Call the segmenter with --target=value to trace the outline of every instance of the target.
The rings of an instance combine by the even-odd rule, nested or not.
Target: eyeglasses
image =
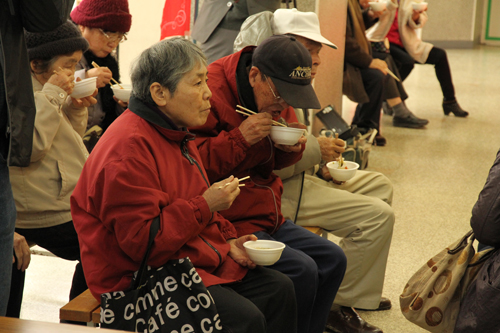
[[[106,33],[104,30],[100,29],[98,30],[107,38],[108,42],[114,43],[116,42],[121,43],[127,40],[126,34],[125,33],[109,32]]]
[[[276,95],[276,94],[270,84],[269,81],[270,78],[268,77],[266,77],[266,81],[274,97],[276,102],[279,103],[283,100],[280,95]]]

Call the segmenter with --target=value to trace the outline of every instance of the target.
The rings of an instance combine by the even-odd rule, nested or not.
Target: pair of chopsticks
[[[247,177],[244,177],[240,179],[238,179],[239,182],[243,181],[251,177],[249,176],[245,176]],[[217,189],[221,189],[229,185],[231,183],[226,183],[225,185],[217,187],[219,188]],[[245,184],[239,184],[238,187],[246,186],[245,185]]]
[[[246,108],[242,106],[238,105],[237,104],[237,108],[242,109],[240,110],[237,109],[236,112],[244,115],[248,116],[251,114],[257,114],[257,113]],[[272,120],[273,124],[276,125],[284,127],[289,127],[285,125],[276,121]]]
[[[119,89],[124,89],[123,86],[120,85],[120,83],[118,83],[115,79],[111,77],[111,80],[121,88]],[[94,60],[92,63],[93,67],[97,68],[101,68],[100,67],[97,63],[96,64]]]
[[[396,81],[400,82],[400,80],[393,72],[388,69],[387,70],[388,74],[393,77]]]
[[[339,168],[343,166],[344,165],[343,161],[344,163],[344,159],[342,158],[342,154],[341,152],[338,158],[338,166]],[[339,137],[339,133],[335,133],[335,139],[338,139]]]

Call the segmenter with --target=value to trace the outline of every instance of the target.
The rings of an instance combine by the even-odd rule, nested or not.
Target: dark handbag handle
[[[467,246],[469,237],[471,243],[474,242],[475,238],[473,230],[470,230],[462,239],[460,243],[454,248],[448,250],[448,253],[452,255],[457,253]],[[491,251],[494,249],[484,250],[489,252],[483,254],[480,259],[473,263],[469,263],[467,267],[472,267],[481,264],[485,261],[491,256],[494,251]]]
[[[132,290],[136,290],[143,284],[143,280],[145,280],[145,273],[147,265],[147,261],[149,257],[154,240],[159,230],[160,224],[160,217],[158,216],[153,219],[151,224],[150,229],[148,244],[147,248],[146,253],[142,261],[132,288]]]

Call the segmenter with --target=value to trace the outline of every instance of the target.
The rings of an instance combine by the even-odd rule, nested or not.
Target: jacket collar
[[[188,132],[186,128],[179,128],[165,115],[159,110],[156,106],[150,105],[135,97],[131,96],[129,103],[129,110],[141,118],[152,124],[158,131],[168,138],[174,140],[180,141],[184,139],[190,140],[194,139],[195,135]]]

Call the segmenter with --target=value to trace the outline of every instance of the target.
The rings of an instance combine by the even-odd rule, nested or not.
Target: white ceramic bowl
[[[423,10],[427,9],[428,3],[426,2],[412,2],[412,6],[415,11],[425,11]]]
[[[264,266],[271,265],[278,261],[284,248],[285,248],[285,244],[277,241],[265,240],[258,240],[256,241],[248,241],[243,244],[249,257],[255,264]]]
[[[387,5],[385,1],[381,1],[377,2],[369,2],[369,4],[372,10],[378,12],[382,11],[387,8],[386,7]]]
[[[350,179],[355,175],[358,168],[359,168],[359,164],[349,161],[344,161],[344,163],[343,167],[339,169],[338,166],[338,161],[333,161],[328,163],[327,162],[327,166],[331,176],[336,180],[339,181],[346,181]]]
[[[120,100],[124,102],[128,102],[131,94],[132,88],[131,84],[124,84],[120,83],[120,85],[125,89],[121,89],[117,84],[111,86],[111,90],[112,89],[115,96]]]
[[[275,143],[285,145],[295,145],[303,134],[305,129],[294,128],[290,127],[272,126],[271,131],[271,138]]]
[[[81,98],[89,96],[93,94],[96,88],[96,83],[97,77],[92,77],[79,81],[75,82],[75,86],[73,92],[70,96],[74,98]]]

